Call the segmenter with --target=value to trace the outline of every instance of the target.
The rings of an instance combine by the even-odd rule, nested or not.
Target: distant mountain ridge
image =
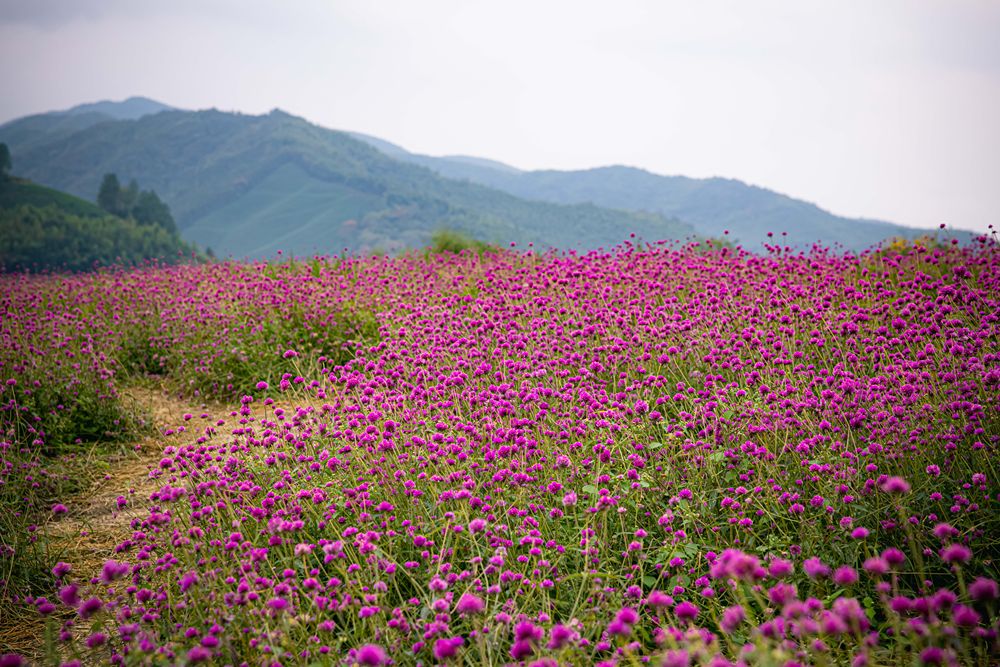
[[[170,204],[186,238],[225,254],[260,257],[277,251],[330,252],[379,248],[389,251],[426,243],[433,228],[450,227],[488,241],[533,242],[543,246],[584,249],[614,245],[633,232],[646,239],[724,236],[754,249],[770,239],[803,248],[817,242],[858,252],[891,237],[915,238],[932,232],[876,220],[839,217],[810,203],[732,179],[661,176],[635,167],[614,166],[575,171],[524,171],[496,161],[472,156],[435,157],[417,154],[375,136],[325,129],[278,110],[263,116],[207,111],[181,111],[147,98],[130,98],[122,102],[100,102],[19,119],[0,126],[0,140],[10,144],[20,171],[34,180],[91,199],[104,172],[113,171],[124,180],[135,178],[153,188]],[[973,233],[948,231],[947,235],[967,240]]]
[[[567,205],[530,201],[482,185],[446,179],[423,167],[392,158],[343,132],[325,129],[280,111],[260,116],[208,111],[163,110],[131,120],[108,119],[107,114],[84,108],[75,114],[48,114],[20,119],[0,127],[0,140],[9,144],[20,173],[34,180],[85,197],[94,197],[103,174],[114,171],[124,183],[133,178],[154,190],[169,204],[185,238],[222,255],[265,257],[280,251],[304,254],[373,249],[393,250],[425,245],[436,228],[452,228],[486,241],[525,243],[582,250],[614,245],[634,233],[648,239],[693,237],[692,227],[660,215],[613,210],[588,204]]]
[[[165,111],[177,110],[176,108],[142,96],[134,96],[119,102],[105,100],[97,102],[78,105],[64,111],[49,112],[56,115],[68,115],[101,114],[116,120],[135,120],[144,116]]]
[[[635,167],[613,166],[574,171],[539,170],[523,171],[496,161],[451,156],[437,157],[410,153],[400,146],[364,135],[356,135],[390,156],[430,168],[444,177],[486,185],[526,199],[564,204],[587,203],[610,208],[654,212],[690,223],[701,236],[726,237],[753,247],[772,238],[783,243],[805,248],[817,241],[855,251],[864,250],[892,237],[913,238],[933,234],[935,230],[915,228],[878,220],[837,216],[811,203],[733,179],[717,178],[698,179],[681,176],[663,176]],[[975,235],[971,232],[949,230],[941,235],[966,240]]]

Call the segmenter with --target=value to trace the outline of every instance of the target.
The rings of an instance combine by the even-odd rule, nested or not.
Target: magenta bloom
[[[212,658],[212,654],[211,650],[202,646],[195,646],[189,650],[187,656],[189,663],[199,663],[208,661]]]
[[[910,490],[910,485],[904,478],[896,476],[887,478],[882,484],[881,488],[884,492],[896,495],[907,494]]]
[[[973,600],[980,601],[993,601],[1000,597],[1000,588],[995,580],[979,577],[968,586],[968,591],[969,595]]]
[[[952,544],[943,548],[940,552],[941,559],[948,563],[952,564],[956,563],[965,564],[971,560],[972,556],[971,550],[960,544]]]
[[[632,626],[618,619],[613,619],[606,628],[609,635],[625,637],[632,633]]]
[[[671,607],[674,603],[674,599],[669,595],[658,590],[654,590],[649,593],[646,601],[647,605],[657,609]]]
[[[470,615],[481,613],[485,608],[485,604],[482,599],[470,593],[467,593],[462,595],[456,605],[456,611],[461,614]]]
[[[379,646],[372,644],[368,644],[360,648],[357,653],[357,659],[358,663],[367,667],[379,667],[387,662],[387,657],[384,650]]]
[[[830,575],[830,568],[822,562],[819,558],[814,557],[805,560],[803,563],[803,570],[809,578],[816,579],[825,577]]]
[[[572,630],[561,624],[557,624],[551,628],[549,641],[547,647],[553,650],[559,650],[569,643],[572,639],[574,634]]]
[[[847,586],[855,584],[858,580],[858,575],[855,569],[847,565],[839,567],[835,571],[833,577],[834,582],[841,586]]]
[[[72,584],[65,585],[59,591],[60,600],[66,605],[72,607],[77,605],[79,601],[78,594],[78,589],[76,585]]]
[[[730,633],[745,620],[746,616],[744,608],[739,605],[735,605],[726,609],[723,613],[720,625],[725,632]]]
[[[125,563],[121,563],[113,560],[109,560],[103,565],[101,576],[101,581],[105,583],[111,583],[126,574],[130,567]]]
[[[768,572],[771,577],[778,578],[786,577],[794,571],[794,567],[793,563],[787,560],[779,558],[775,558],[770,564],[768,568]]]
[[[676,606],[673,610],[678,619],[685,621],[693,621],[699,614],[699,610],[697,606],[688,601],[683,601]]]
[[[288,608],[289,602],[282,598],[273,598],[267,602],[267,606],[275,611],[282,611]]]
[[[625,607],[620,610],[616,615],[616,619],[624,623],[631,625],[636,623],[638,619],[638,614],[633,608]]]
[[[68,563],[63,562],[59,561],[52,569],[52,573],[54,577],[58,580],[67,574],[72,570],[72,566]]]
[[[455,656],[459,648],[464,643],[464,639],[460,636],[449,638],[441,638],[436,641],[433,649],[433,653],[436,659],[440,661],[445,661]]]
[[[81,604],[78,609],[78,613],[82,618],[87,619],[99,611],[103,608],[103,604],[101,600],[95,597],[92,597]]]

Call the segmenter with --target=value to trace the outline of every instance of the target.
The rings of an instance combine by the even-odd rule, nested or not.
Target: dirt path
[[[134,443],[134,452],[109,455],[107,472],[87,488],[65,502],[69,513],[57,520],[50,520],[44,527],[53,564],[58,561],[69,563],[77,577],[89,577],[98,573],[104,562],[114,557],[114,548],[132,533],[131,519],[145,516],[151,503],[150,495],[164,483],[150,476],[150,472],[156,468],[166,446],[178,443],[164,435],[165,429],[174,429],[185,423],[185,413],[194,416],[187,423],[188,431],[222,420],[230,421],[231,412],[239,406],[216,403],[199,404],[179,399],[169,391],[146,388],[131,388],[121,393],[135,401],[152,416],[156,431]],[[6,645],[1,652],[12,650],[27,657],[31,664],[43,660],[44,638],[44,619],[30,612],[24,619],[18,619],[15,625],[5,627],[0,645]],[[119,508],[118,497],[126,498],[125,507]],[[83,633],[86,629],[80,623],[76,630]]]

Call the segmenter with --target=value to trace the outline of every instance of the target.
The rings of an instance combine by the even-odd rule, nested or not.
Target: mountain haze
[[[662,176],[634,167],[612,166],[573,171],[540,170],[523,171],[496,161],[453,156],[437,157],[410,153],[398,145],[361,135],[355,135],[395,158],[420,164],[448,178],[467,181],[495,188],[526,199],[564,204],[588,203],[609,208],[653,212],[680,219],[692,225],[698,234],[707,237],[722,237],[728,231],[728,238],[756,248],[772,234],[783,243],[805,248],[816,242],[856,251],[864,250],[892,237],[917,238],[934,232],[876,220],[847,218],[830,213],[811,203],[733,179],[717,178],[698,179],[681,176]],[[940,235],[969,239],[972,232],[949,231]]]
[[[280,111],[258,116],[222,112],[165,110],[133,120],[98,119],[92,110],[75,115],[48,114],[21,119],[0,127],[0,139],[11,147],[19,172],[33,180],[85,197],[94,197],[104,173],[115,172],[124,183],[133,178],[156,191],[170,206],[185,238],[222,255],[264,257],[281,250],[302,254],[379,248],[390,250],[425,245],[434,229],[451,228],[490,242],[536,243],[540,246],[585,249],[614,245],[634,233],[647,239],[692,237],[693,228],[660,215],[613,210],[588,204],[566,205],[525,200],[489,187],[443,178],[429,169],[392,158],[346,133],[325,129]]]
[[[224,256],[263,257],[282,251],[302,254],[381,249],[389,251],[425,245],[434,229],[450,228],[489,242],[535,243],[543,247],[586,249],[612,246],[634,233],[647,240],[724,236],[755,249],[768,239],[802,248],[817,242],[859,252],[891,237],[917,238],[930,232],[881,221],[840,217],[813,204],[733,179],[663,176],[632,167],[614,166],[576,171],[524,171],[493,160],[462,155],[438,157],[417,154],[372,135],[326,129],[278,110],[259,116],[216,111],[182,111],[146,98],[131,98],[122,102],[100,102],[19,119],[0,126],[0,140],[11,146],[18,171],[33,181],[93,199],[104,173],[115,172],[123,182],[135,179],[154,190],[169,204],[185,238]],[[946,235],[966,240],[972,233],[949,231]]]

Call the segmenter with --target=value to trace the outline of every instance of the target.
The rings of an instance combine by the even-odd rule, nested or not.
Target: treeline
[[[116,174],[108,173],[104,177],[97,196],[97,203],[105,211],[115,216],[134,219],[139,225],[153,225],[158,226],[169,232],[176,233],[177,227],[169,208],[159,197],[154,190],[140,191],[137,181],[133,178],[127,187],[122,187]]]
[[[194,249],[182,241],[178,235],[156,225],[143,225],[134,220],[110,216],[97,218],[74,215],[54,205],[43,207],[24,205],[0,210],[0,265],[5,271],[20,270],[42,271],[47,270],[86,271],[102,265],[135,265],[154,258],[171,263],[193,255]]]
[[[194,248],[181,240],[169,208],[153,191],[140,191],[135,180],[122,189],[113,173],[106,178],[100,193],[100,207],[66,193],[11,176],[12,158],[7,146],[0,143],[0,271],[87,271],[99,266],[140,264],[153,259],[170,263],[197,255]]]

